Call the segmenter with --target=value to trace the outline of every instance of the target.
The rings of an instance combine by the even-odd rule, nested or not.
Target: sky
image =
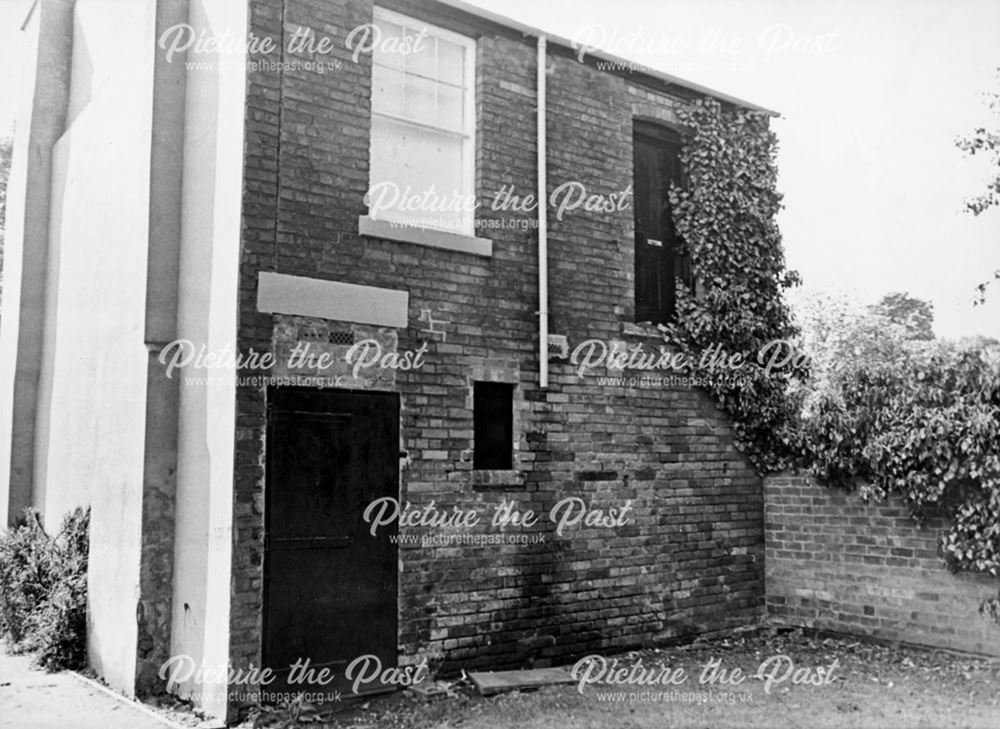
[[[16,94],[21,71],[20,65],[21,57],[19,51],[22,44],[20,28],[30,6],[30,0],[0,0],[0,134],[7,136],[13,126],[13,119],[15,112],[13,98]]]
[[[982,125],[1000,129],[1000,115],[989,111],[983,94],[1000,89],[1000,1],[987,0],[617,0],[467,0],[472,4],[570,39],[587,40],[627,58],[780,112],[772,125],[779,138],[779,184],[786,205],[779,218],[789,267],[800,271],[807,291],[839,292],[868,303],[897,290],[934,303],[936,333],[949,337],[983,334],[1000,337],[1000,284],[994,287],[987,306],[973,307],[974,288],[1000,266],[1000,207],[976,217],[963,211],[963,200],[982,191],[992,171],[983,160],[968,159],[953,145],[956,138]],[[29,0],[0,0],[0,132],[11,128],[19,68],[18,29]]]
[[[963,211],[963,200],[984,190],[991,171],[985,163],[963,157],[953,140],[981,125],[1000,129],[1000,115],[989,111],[982,94],[1000,89],[1000,3],[995,0],[752,0],[572,0],[468,0],[473,4],[573,40],[589,39],[622,56],[781,113],[772,123],[779,140],[779,187],[786,205],[779,218],[788,266],[801,272],[806,290],[838,292],[869,303],[894,290],[934,302],[936,334],[955,338],[979,333],[1000,337],[1000,285],[985,307],[972,307],[975,286],[1000,267],[1000,208],[976,217]]]

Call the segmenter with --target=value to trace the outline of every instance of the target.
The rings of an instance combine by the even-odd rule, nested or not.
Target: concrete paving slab
[[[164,729],[170,725],[123,701],[119,700],[86,683],[70,673],[49,673],[31,668],[29,656],[15,656],[0,652],[0,729]]]

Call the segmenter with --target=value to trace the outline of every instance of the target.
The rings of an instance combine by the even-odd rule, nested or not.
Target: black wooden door
[[[398,498],[398,398],[395,394],[341,392],[303,388],[276,388],[270,393],[267,450],[264,579],[265,586],[263,660],[279,677],[267,690],[318,692],[324,687],[305,684],[287,685],[289,667],[301,659],[318,672],[324,666],[341,678],[349,661],[364,655],[377,655],[385,668],[397,665],[397,547],[389,538],[396,533],[395,526],[383,526],[374,537],[362,516],[366,505],[380,497]],[[340,679],[325,688],[330,692],[347,688]]]
[[[680,140],[666,130],[636,123],[633,150],[633,187],[635,203],[635,321],[642,322],[664,323],[674,316],[676,309],[676,277],[687,277],[686,262],[680,254],[680,242],[674,228],[668,196],[671,183],[681,184]]]

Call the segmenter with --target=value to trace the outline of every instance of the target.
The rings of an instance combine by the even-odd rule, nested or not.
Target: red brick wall
[[[491,259],[394,241],[363,239],[356,232],[368,179],[370,57],[356,63],[339,43],[340,70],[324,74],[300,70],[251,72],[248,90],[246,173],[240,312],[240,349],[268,349],[275,322],[255,309],[257,273],[270,271],[407,290],[410,295],[410,327],[397,331],[401,350],[428,345],[427,366],[395,376],[402,407],[402,436],[409,461],[401,473],[402,501],[487,510],[505,498],[542,513],[563,496],[578,496],[603,509],[633,500],[633,523],[617,530],[587,529],[558,540],[547,526],[545,545],[402,549],[399,603],[401,657],[437,654],[454,665],[514,665],[524,660],[531,645],[542,662],[718,630],[756,620],[763,608],[763,505],[760,479],[735,448],[726,419],[702,392],[686,388],[640,389],[597,385],[596,377],[579,378],[568,363],[553,362],[549,390],[537,388],[537,231],[490,231],[495,251]],[[634,113],[669,119],[675,98],[642,90],[567,57],[549,58],[550,186],[577,179],[599,192],[617,192],[631,183],[631,120]],[[527,194],[535,188],[535,48],[532,40],[461,19],[429,15],[432,3],[402,5],[410,14],[477,37],[477,189],[486,202],[503,183]],[[611,214],[579,214],[552,222],[550,244],[551,332],[568,335],[571,346],[589,338],[639,340],[623,332],[632,315],[632,214],[631,209]],[[259,664],[265,390],[242,387],[238,393],[237,468],[232,626],[233,665]],[[468,455],[472,442],[471,380],[490,370],[516,383],[516,469],[523,486],[486,489],[475,484]],[[351,28],[372,18],[369,3],[287,0],[286,31],[302,24],[342,40]],[[280,37],[281,4],[268,0],[250,6],[254,35]],[[445,323],[446,339],[428,335],[417,320],[423,308]]]
[[[928,521],[922,528],[913,522],[906,507],[897,501],[880,504],[864,504],[857,495],[822,487],[804,475],[782,475],[765,478],[766,552],[766,594],[769,615],[794,624],[907,642],[1000,655],[1000,628],[977,613],[982,599],[997,596],[1000,580],[987,575],[951,574],[938,554],[938,540],[942,526],[941,521]]]

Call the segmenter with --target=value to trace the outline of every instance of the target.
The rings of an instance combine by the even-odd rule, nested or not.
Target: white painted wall
[[[7,213],[8,291],[4,298],[0,374],[4,394],[0,395],[0,437],[2,441],[0,483],[8,518],[18,518],[25,507],[40,505],[40,494],[36,493],[34,469],[36,412],[42,364],[45,293],[50,229],[49,220],[53,147],[65,128],[72,36],[72,5],[70,0],[47,0],[35,3],[24,25],[26,31],[22,58],[25,73],[14,151],[14,167],[10,181]]]
[[[36,496],[50,521],[78,504],[92,504],[89,576],[89,655],[92,667],[112,686],[129,694],[134,691],[139,575],[144,423],[147,359],[143,335],[148,234],[155,0],[77,0],[75,8],[69,126],[55,148],[45,344],[37,419]]]
[[[92,505],[89,589],[89,657],[92,667],[113,687],[131,695],[135,687],[140,570],[146,394],[150,369],[144,340],[149,224],[156,0],[77,0],[74,9],[71,81],[66,129],[53,148],[52,202],[41,214],[51,222],[42,356],[36,417],[34,501],[51,523],[76,505]],[[201,67],[187,72],[182,200],[178,335],[215,349],[236,348],[245,94],[245,59],[228,54],[214,71]],[[224,667],[228,664],[235,409],[235,379],[209,386],[186,382],[180,387],[176,521],[171,654],[188,654],[200,665]],[[189,23],[214,35],[246,36],[248,5],[238,0],[190,0]],[[188,682],[172,688],[214,715],[226,715],[228,686],[223,682],[207,685]],[[7,325],[2,333],[0,405],[10,402],[17,329]],[[25,218],[23,163],[28,154],[20,138],[10,196],[15,221]],[[0,418],[0,468],[9,467],[11,425],[7,407]],[[20,250],[12,244],[7,259],[8,276],[17,274]],[[4,301],[18,302],[17,278],[7,286]]]
[[[241,221],[245,79],[241,56],[226,53],[218,70],[191,69],[187,77],[178,336],[214,351],[236,351],[238,282]],[[229,659],[229,620],[231,572],[235,411],[235,373],[218,371],[173,373],[175,377],[209,375],[218,380],[211,386],[182,382],[180,404],[172,646],[171,655],[190,655],[198,665],[225,668]],[[233,38],[247,37],[247,4],[230,0],[191,0],[188,23],[221,37],[227,30]],[[195,701],[208,713],[221,717],[226,713],[226,682],[202,685],[189,680],[171,689]],[[209,61],[204,53],[197,60]]]

